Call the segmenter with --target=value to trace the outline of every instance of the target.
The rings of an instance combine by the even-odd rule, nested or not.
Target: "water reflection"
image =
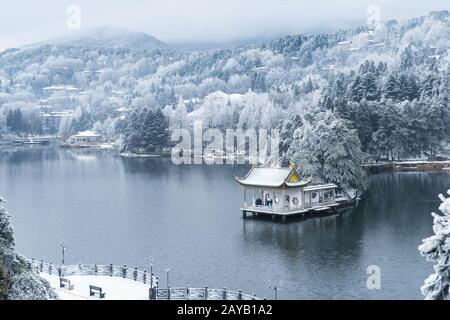
[[[242,219],[239,210],[242,200],[242,191],[232,177],[245,175],[249,166],[202,166],[194,165],[174,166],[168,158],[124,158],[107,151],[93,152],[42,148],[21,148],[0,151],[0,193],[9,200],[8,208],[13,215],[18,247],[24,254],[55,262],[60,260],[59,242],[64,241],[68,247],[66,259],[68,263],[88,262],[126,264],[148,268],[148,255],[155,258],[155,272],[164,276],[164,267],[171,266],[171,278],[174,284],[233,288],[256,293],[261,296],[272,296],[266,280],[285,282],[279,297],[316,299],[361,298],[421,298],[419,287],[433,268],[418,254],[417,247],[421,239],[431,234],[431,211],[436,211],[439,203],[437,196],[449,187],[449,173],[383,173],[370,178],[371,191],[357,208],[346,210],[338,215],[306,220],[298,220],[285,224],[264,220]],[[380,266],[382,274],[382,290],[368,290],[366,286],[367,267],[373,264]]]

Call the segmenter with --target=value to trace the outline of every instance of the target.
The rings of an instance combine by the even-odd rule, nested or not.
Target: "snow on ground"
[[[74,286],[74,290],[69,290],[65,288],[60,288],[59,284],[59,276],[44,273],[40,273],[40,276],[48,281],[54,289],[59,299],[64,300],[149,300],[149,286],[137,281],[118,277],[85,275],[78,275],[66,276],[65,278],[69,279]],[[104,299],[99,299],[98,295],[93,296],[89,296],[89,285],[93,285],[102,288],[103,292],[106,294]]]

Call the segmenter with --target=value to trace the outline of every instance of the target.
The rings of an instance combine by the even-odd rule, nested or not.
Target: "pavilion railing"
[[[221,289],[213,289],[206,287],[201,288],[183,287],[158,288],[158,278],[153,275],[153,287],[150,287],[150,275],[146,270],[142,271],[136,268],[130,268],[126,266],[93,264],[63,265],[55,265],[51,263],[47,263],[42,260],[38,261],[33,258],[28,260],[34,270],[39,273],[41,272],[62,277],[74,275],[87,275],[119,277],[136,281],[149,285],[149,299],[152,300],[263,300],[255,295],[246,294],[241,291],[232,291],[225,288]]]

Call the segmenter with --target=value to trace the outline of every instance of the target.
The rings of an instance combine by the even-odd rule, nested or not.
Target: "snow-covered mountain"
[[[57,44],[95,48],[125,48],[137,50],[149,50],[166,48],[170,47],[165,43],[152,36],[142,32],[131,31],[126,29],[110,26],[104,26],[82,31],[76,31],[71,35],[50,40],[42,43]]]
[[[435,11],[427,15],[404,21],[385,21],[375,28],[364,25],[335,32],[291,35],[260,43],[249,43],[217,49],[189,52],[174,49],[162,50],[139,50],[165,45],[147,35],[109,27],[91,30],[35,46],[7,50],[0,53],[0,132],[34,133],[39,130],[41,105],[53,110],[75,110],[73,121],[58,129],[64,135],[93,128],[106,134],[121,134],[125,124],[117,125],[121,110],[163,109],[172,127],[189,126],[185,120],[199,118],[217,128],[282,128],[287,151],[295,129],[301,124],[296,117],[309,112],[314,114],[326,110],[347,121],[349,126],[357,132],[363,151],[372,154],[375,158],[386,157],[434,156],[445,142],[450,140],[450,49],[450,11]],[[19,115],[18,108],[22,111],[24,120],[16,121],[14,114]],[[234,101],[239,96],[242,103]]]

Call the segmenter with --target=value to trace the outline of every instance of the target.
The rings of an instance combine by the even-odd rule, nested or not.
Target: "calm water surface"
[[[436,195],[450,188],[450,175],[446,173],[387,173],[370,176],[371,192],[357,208],[347,210],[339,215],[281,224],[268,221],[242,219],[239,209],[242,201],[242,189],[234,182],[233,175],[242,175],[248,170],[247,166],[175,166],[167,159],[125,159],[108,152],[92,153],[44,148],[0,150],[0,194],[8,200],[8,208],[15,226],[17,247],[25,255],[57,263],[61,261],[60,241],[67,244],[66,263],[111,263],[148,268],[148,257],[153,256],[161,285],[166,285],[164,268],[170,267],[170,284],[238,289],[264,297],[272,297],[272,292],[267,287],[267,280],[285,282],[279,297],[290,299],[327,299],[422,298],[419,289],[423,281],[432,271],[432,265],[419,255],[417,248],[422,239],[432,234],[431,211],[436,211],[440,201]],[[369,290],[366,286],[368,265],[378,265],[381,269],[381,290]]]

